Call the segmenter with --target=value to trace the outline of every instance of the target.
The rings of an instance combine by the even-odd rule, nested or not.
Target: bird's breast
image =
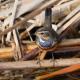
[[[49,39],[47,40],[40,38],[38,38],[37,41],[39,45],[43,48],[52,48],[50,47],[54,46],[55,42],[53,39]]]

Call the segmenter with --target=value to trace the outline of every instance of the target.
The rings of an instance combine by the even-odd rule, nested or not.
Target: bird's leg
[[[38,58],[37,61],[38,59],[37,64],[39,64],[41,68],[41,62],[40,64],[41,60],[39,56]],[[40,56],[40,53],[39,54]]]
[[[53,62],[53,63],[53,67],[55,63],[54,62],[55,62],[54,59],[55,61],[54,54],[52,52],[52,57],[51,62]]]

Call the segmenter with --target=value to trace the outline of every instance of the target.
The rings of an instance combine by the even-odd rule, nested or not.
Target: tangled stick
[[[76,64],[71,66],[70,66],[66,68],[64,68],[62,69],[49,74],[44,75],[36,77],[36,80],[42,80],[54,77],[60,75],[72,72],[80,69],[80,64]]]

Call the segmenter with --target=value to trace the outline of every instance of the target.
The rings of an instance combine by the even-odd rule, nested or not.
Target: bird
[[[52,24],[52,9],[51,8],[47,8],[45,11],[45,22],[42,28],[38,29],[35,34],[36,36],[36,42],[41,48],[46,49],[52,48],[57,42],[58,36],[58,35],[54,29],[53,31]]]

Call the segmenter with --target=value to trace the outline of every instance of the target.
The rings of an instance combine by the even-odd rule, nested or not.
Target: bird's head
[[[48,40],[50,36],[49,35],[49,31],[43,30],[45,31],[37,31],[36,33],[36,37],[41,38],[45,40]]]

